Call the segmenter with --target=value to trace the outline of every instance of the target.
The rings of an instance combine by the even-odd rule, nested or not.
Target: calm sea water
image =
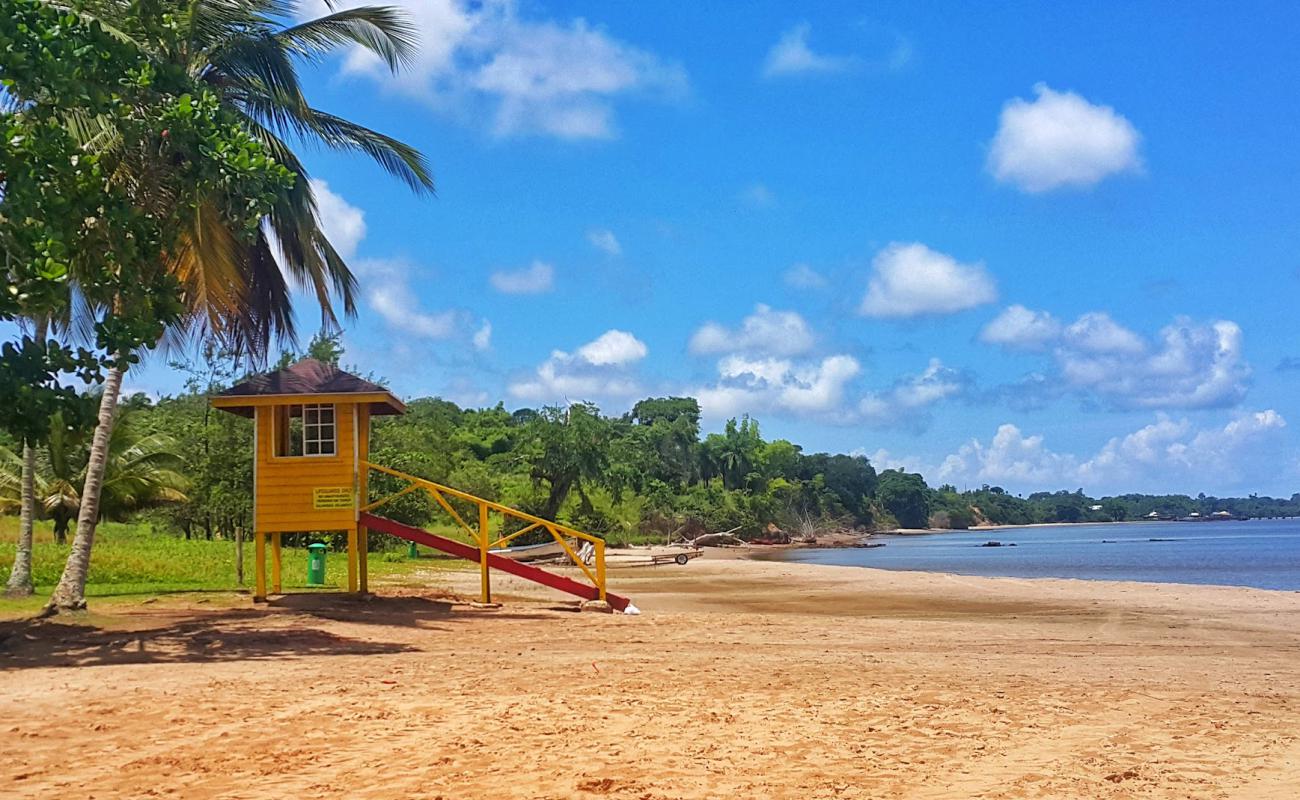
[[[1171,522],[1020,528],[906,536],[879,536],[888,546],[876,548],[811,549],[788,551],[788,558],[804,562],[901,570],[920,570],[984,576],[1049,577],[1247,586],[1268,589],[1300,590],[1300,519],[1189,523]],[[1017,546],[979,547],[990,539]]]

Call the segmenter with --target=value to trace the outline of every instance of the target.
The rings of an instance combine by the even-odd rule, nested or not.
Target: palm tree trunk
[[[34,593],[32,569],[33,530],[35,515],[35,493],[34,486],[36,463],[36,452],[29,442],[24,441],[20,497],[20,525],[14,560],[5,593],[12,597],[28,596]],[[36,320],[33,339],[43,344],[47,334],[48,318],[41,317]]]
[[[90,563],[91,551],[99,515],[100,497],[107,460],[109,443],[114,425],[124,369],[115,366],[107,374],[99,410],[98,424],[94,433],[82,491],[76,533],[60,580],[45,609],[46,614],[56,613],[61,610],[80,609],[85,607],[85,589]]]
[[[36,462],[36,450],[24,441],[21,483],[21,503],[19,536],[14,559],[6,590],[7,595],[13,597],[29,596],[34,593],[32,574],[32,556],[35,495],[34,488],[34,477]]]

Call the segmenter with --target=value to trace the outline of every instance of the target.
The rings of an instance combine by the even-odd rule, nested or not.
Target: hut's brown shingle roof
[[[385,402],[371,403],[371,414],[401,414],[405,406],[384,387],[312,358],[305,358],[286,368],[255,376],[220,393],[217,397],[222,398],[293,395],[350,394],[386,394]],[[233,405],[227,401],[220,404],[223,409],[238,413],[246,411],[251,415],[251,408]]]

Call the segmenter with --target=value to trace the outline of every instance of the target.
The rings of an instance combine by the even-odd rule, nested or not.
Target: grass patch
[[[159,531],[146,522],[118,523],[104,522],[98,526],[86,591],[87,598],[94,601],[137,603],[144,598],[195,593],[208,595],[249,591],[255,579],[253,541],[244,542],[244,585],[237,583],[235,543],[231,540],[190,539]],[[0,596],[0,616],[20,616],[40,609],[58,581],[70,548],[55,543],[50,523],[38,522],[34,536],[33,567],[36,595],[30,598],[11,599]],[[307,549],[285,547],[282,554],[283,572],[282,580],[284,591],[338,591],[346,587],[347,561],[345,553],[332,552],[327,555],[326,586],[306,587]],[[371,583],[401,583],[405,577],[433,568],[459,569],[465,563],[450,559],[421,558],[414,560],[405,557],[405,542],[400,549],[370,554],[369,568]],[[18,517],[0,515],[0,580],[7,580],[16,547]]]

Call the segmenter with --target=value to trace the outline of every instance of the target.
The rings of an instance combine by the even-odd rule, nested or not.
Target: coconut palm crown
[[[168,436],[140,432],[130,423],[130,412],[121,410],[111,436],[99,511],[105,519],[122,519],[132,512],[162,504],[185,501],[188,481],[182,474],[183,459],[177,451],[175,441]],[[34,476],[36,503],[46,517],[53,521],[56,540],[63,544],[71,522],[77,518],[87,467],[87,446],[56,417],[51,423],[51,437],[39,457]],[[0,513],[9,513],[19,508],[22,460],[17,453],[0,446]]]
[[[198,202],[191,224],[170,256],[169,270],[181,280],[189,316],[184,332],[189,335],[215,335],[237,351],[260,357],[272,341],[292,340],[295,330],[290,296],[295,284],[318,299],[324,328],[336,328],[339,308],[348,316],[355,313],[356,279],[322,229],[308,173],[290,143],[363,153],[417,192],[433,192],[433,181],[425,159],[417,150],[393,138],[311,106],[304,96],[297,67],[319,62],[341,48],[360,46],[397,71],[411,59],[417,44],[414,30],[400,10],[386,7],[336,8],[332,0],[325,0],[331,14],[295,24],[299,5],[281,0],[88,0],[77,7],[110,30],[131,40],[161,62],[177,66],[217,94],[222,104],[240,115],[251,132],[278,162],[297,175],[291,187],[279,191],[263,224],[250,235],[228,229],[216,202]]]

